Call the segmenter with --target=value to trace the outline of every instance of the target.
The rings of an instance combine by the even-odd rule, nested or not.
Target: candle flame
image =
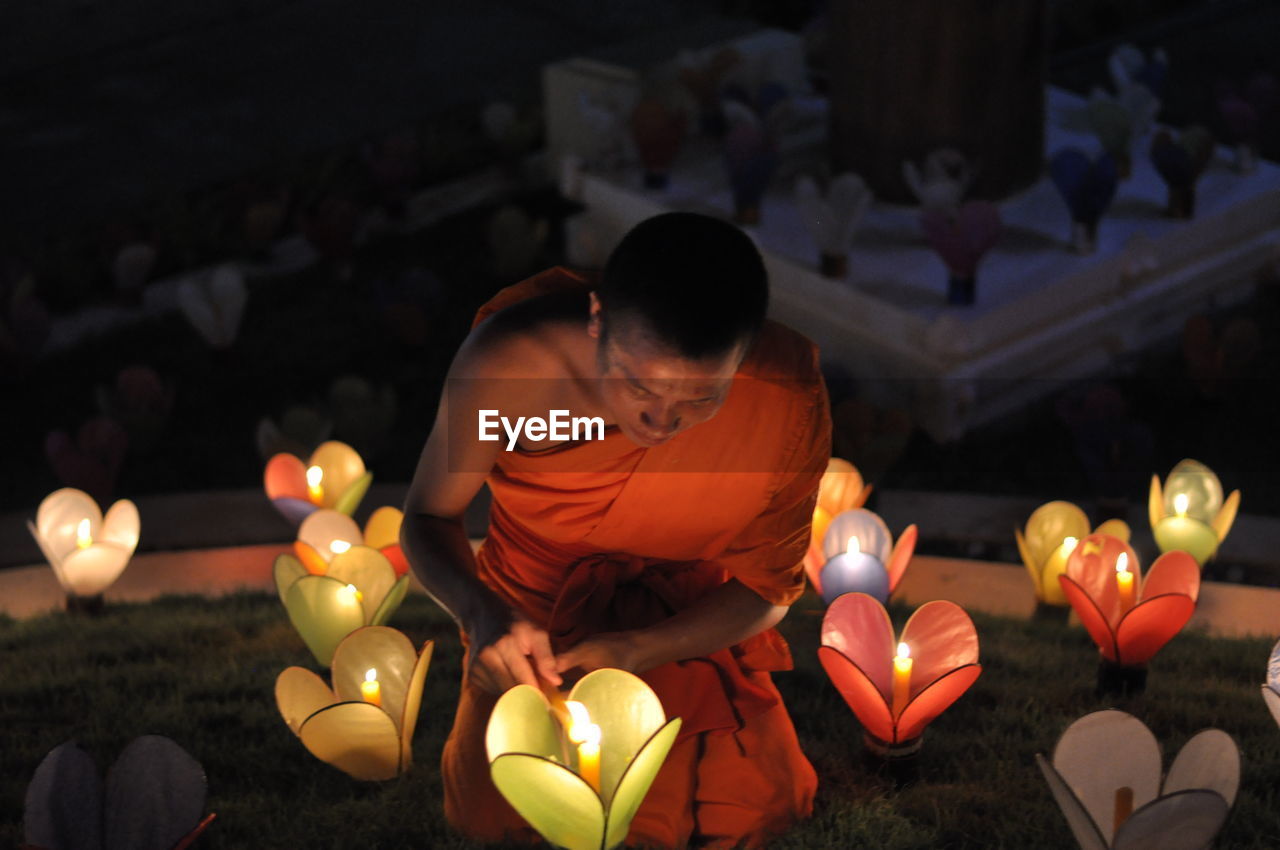
[[[573,700],[566,700],[565,705],[571,716],[571,723],[566,733],[570,741],[575,744],[581,744],[585,743],[598,744],[600,739],[600,727],[596,724],[591,723],[588,711],[581,702]]]
[[[1127,553],[1121,553],[1117,559],[1115,567],[1117,573],[1123,573],[1128,572],[1128,557]]]
[[[910,657],[910,650],[908,645],[904,642],[899,642],[897,649],[897,658],[906,659]]]
[[[306,480],[309,487],[313,489],[318,488],[321,484],[323,477],[323,471],[318,465],[312,465],[306,471]]]
[[[1070,554],[1075,549],[1078,544],[1078,539],[1071,536],[1064,537],[1062,544],[1062,548],[1065,554]]]
[[[1177,516],[1183,516],[1186,514],[1189,502],[1188,494],[1180,493],[1175,496],[1173,501],[1175,512]]]
[[[89,518],[84,518],[79,523],[77,527],[77,547],[82,549],[86,548],[92,544],[92,540],[90,531],[91,525]]]
[[[365,676],[365,681],[371,683],[376,681],[376,668],[371,668],[366,671]]]
[[[334,540],[330,542],[329,547],[332,553],[337,554],[341,554],[346,552],[351,549],[351,544],[349,542],[341,540]]]
[[[363,594],[352,584],[347,584],[343,590],[343,592],[349,596],[354,602],[361,602],[363,598]]]
[[[860,553],[860,545],[857,535],[850,537],[847,547],[847,554],[856,555]]]

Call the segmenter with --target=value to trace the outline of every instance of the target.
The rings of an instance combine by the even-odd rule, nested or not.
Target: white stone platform
[[[1186,222],[1165,218],[1166,187],[1149,162],[1147,140],[1135,147],[1133,175],[1121,183],[1110,211],[1099,227],[1096,253],[1081,257],[1070,250],[1071,220],[1049,177],[1000,205],[1006,232],[978,269],[977,303],[966,308],[946,305],[947,271],[920,233],[916,208],[874,203],[853,243],[847,277],[837,281],[818,274],[818,250],[791,202],[795,174],[823,160],[821,145],[790,157],[763,204],[761,225],[746,229],[761,247],[773,284],[771,315],[807,334],[821,346],[825,360],[855,379],[872,402],[906,407],[934,438],[945,441],[1061,388],[1062,382],[1101,372],[1126,354],[1174,336],[1190,314],[1247,299],[1259,268],[1280,259],[1280,167],[1265,161],[1248,176],[1231,170],[1232,153],[1222,148],[1198,183],[1196,218]],[[570,237],[574,264],[598,265],[625,231],[640,220],[668,210],[692,210],[728,218],[734,209],[720,153],[706,140],[692,140],[678,158],[668,190],[642,190],[638,168],[579,173],[570,181],[587,209],[571,224]],[[1063,114],[1084,102],[1071,94],[1049,89],[1047,154],[1071,145],[1092,152],[1099,146],[1092,136],[1063,128]]]

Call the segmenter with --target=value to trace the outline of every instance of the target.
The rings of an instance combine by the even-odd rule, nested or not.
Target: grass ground
[[[414,641],[437,641],[414,747],[415,768],[401,779],[381,784],[358,783],[312,758],[288,731],[273,705],[273,679],[285,666],[312,662],[276,599],[263,595],[242,595],[214,601],[193,597],[170,597],[149,605],[116,605],[97,620],[54,615],[23,621],[0,621],[0,754],[0,847],[18,845],[24,787],[45,752],[70,737],[78,740],[104,768],[133,736],[152,732],[173,737],[203,764],[209,783],[208,809],[219,817],[198,845],[205,848],[392,847],[465,848],[475,846],[450,834],[443,820],[437,762],[457,694],[460,649],[452,625],[423,596],[410,597],[392,621]],[[1164,748],[1166,765],[1187,737],[1202,728],[1215,725],[1235,736],[1243,755],[1241,794],[1217,847],[1270,849],[1280,844],[1280,735],[1257,691],[1271,643],[1180,635],[1155,659],[1145,696],[1116,702],[1093,696],[1096,651],[1080,629],[975,616],[982,644],[983,676],[927,733],[918,783],[898,791],[863,762],[860,728],[815,660],[821,603],[807,595],[782,625],[797,661],[796,671],[776,677],[821,782],[815,815],[774,844],[778,849],[869,846],[885,848],[1048,848],[1073,846],[1069,834],[1032,759],[1035,752],[1050,752],[1060,732],[1078,716],[1109,705],[1127,710],[1147,722]]]

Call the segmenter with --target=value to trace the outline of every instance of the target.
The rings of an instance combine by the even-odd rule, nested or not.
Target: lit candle
[[[352,584],[347,584],[342,591],[344,600],[351,604],[359,604],[363,598],[363,594]]]
[[[89,518],[84,518],[79,523],[77,529],[77,548],[84,549],[88,547],[92,544],[92,540],[90,530],[91,525]]]
[[[591,722],[586,708],[581,702],[569,700],[565,702],[572,718],[567,734],[569,740],[577,746],[578,758],[578,773],[598,794],[600,791],[600,726]]]
[[[1123,786],[1116,789],[1115,794],[1113,835],[1132,814],[1134,801],[1133,787]]]
[[[1188,495],[1184,493],[1176,494],[1173,501],[1176,517],[1185,517],[1188,508],[1189,500]]]
[[[334,540],[330,542],[329,547],[333,554],[341,554],[346,552],[351,549],[351,544],[349,542],[341,540]]]
[[[323,470],[318,466],[313,465],[306,470],[306,478],[310,500],[317,505],[322,505],[324,496],[324,490],[322,484],[323,474]]]
[[[1174,516],[1165,515],[1152,529],[1157,544],[1162,552],[1179,550],[1188,552],[1202,566],[1214,554],[1220,541],[1215,531],[1209,524],[1188,515],[1189,497],[1186,493],[1178,493],[1173,498]]]
[[[380,685],[376,677],[376,668],[371,668],[366,671],[364,682],[361,683],[361,694],[364,701],[375,706],[381,707]]]
[[[898,646],[897,653],[893,660],[892,707],[893,718],[898,718],[909,700],[910,681],[913,661],[910,657],[909,645],[901,641]]]
[[[847,545],[847,551],[836,555],[827,562],[820,574],[823,600],[829,604],[842,593],[858,591],[865,593],[886,604],[889,594],[888,574],[883,563],[873,554],[861,551],[858,536],[850,536]]]
[[[1115,565],[1116,573],[1116,582],[1119,596],[1120,608],[1122,614],[1132,608],[1134,603],[1134,574],[1128,570],[1128,554],[1122,552],[1118,557]]]

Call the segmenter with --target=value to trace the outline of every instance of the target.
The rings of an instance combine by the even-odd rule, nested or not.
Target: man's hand
[[[506,632],[480,649],[475,655],[469,674],[471,683],[494,695],[499,695],[518,683],[539,687],[539,676],[556,686],[562,684],[547,632],[522,619],[514,619]]]
[[[585,639],[573,647],[555,657],[555,669],[561,673],[577,668],[585,673],[605,667],[620,669],[634,673],[643,672],[638,632],[624,632],[599,633]]]

